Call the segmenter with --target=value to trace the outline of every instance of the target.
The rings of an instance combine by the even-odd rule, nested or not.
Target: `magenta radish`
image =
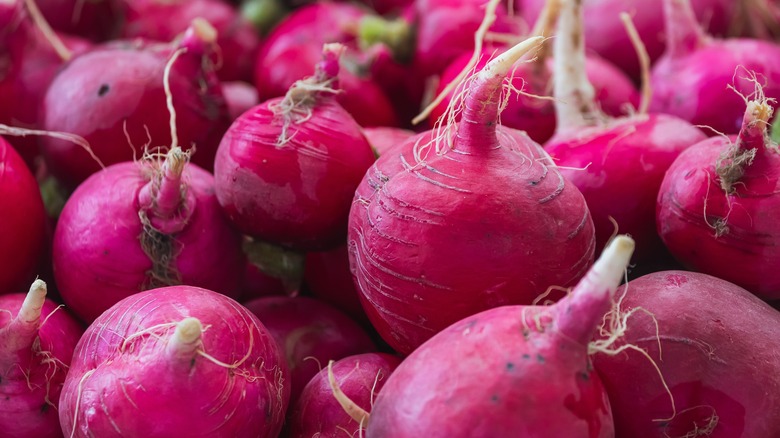
[[[551,286],[571,287],[592,264],[594,248],[592,221],[581,193],[564,178],[540,146],[523,132],[497,125],[503,83],[514,62],[541,42],[542,37],[533,37],[503,53],[470,79],[461,118],[419,135],[379,158],[357,190],[350,215],[348,242],[351,268],[366,312],[382,338],[400,353],[408,354],[427,339],[454,322],[485,309],[508,304],[530,303]]]
[[[667,48],[664,54],[652,68],[652,87],[654,92],[650,110],[674,115],[698,125],[703,125],[723,134],[735,134],[740,130],[744,105],[741,95],[746,96],[754,91],[755,78],[764,85],[764,92],[767,97],[780,99],[780,45],[771,42],[749,39],[715,39],[704,33],[693,17],[689,0],[664,0],[667,34]]]
[[[358,437],[367,424],[361,424],[361,414],[371,411],[373,402],[390,375],[402,361],[397,356],[381,353],[367,353],[346,357],[331,364],[312,378],[304,389],[297,403],[291,407],[289,438],[337,438],[347,436]],[[342,402],[347,404],[347,408],[343,407]]]
[[[380,392],[369,415],[366,437],[478,437],[523,436],[586,438],[615,436],[609,400],[589,358],[589,342],[612,304],[612,300],[632,253],[635,244],[628,236],[617,236],[569,295],[552,306],[504,306],[484,311],[462,319],[439,333],[418,348],[399,365]]]
[[[586,47],[620,68],[632,77],[638,80],[641,72],[641,66],[637,61],[636,52],[629,39],[625,37],[625,32],[619,13],[625,12],[630,14],[652,62],[663,54],[665,45],[664,32],[664,13],[660,1],[634,0],[582,0],[584,19],[583,30],[586,42]],[[698,21],[712,33],[722,35],[729,31],[732,20],[737,11],[737,0],[691,0]],[[528,22],[533,22],[540,13],[546,0],[514,0],[521,14]]]
[[[415,135],[416,132],[400,128],[390,127],[371,127],[363,129],[363,133],[377,156],[381,155]]]
[[[348,315],[356,321],[362,323],[369,323],[360,301],[359,294],[355,286],[350,269],[348,246],[344,244],[336,248],[328,251],[312,252],[307,253],[305,261],[304,280],[313,296],[337,308]]]
[[[0,137],[0,212],[0,251],[0,295],[18,290],[25,284],[29,284],[35,276],[35,271],[44,252],[46,226],[44,205],[35,178],[19,155],[6,140]]]
[[[556,134],[545,144],[545,148],[561,168],[561,173],[582,192],[592,215],[596,233],[596,249],[601,250],[616,230],[631,235],[637,242],[636,262],[644,263],[658,258],[664,251],[663,245],[656,232],[654,217],[656,199],[664,174],[674,160],[684,149],[706,138],[701,131],[687,122],[676,117],[660,114],[646,114],[642,108],[638,114],[619,118],[609,118],[596,107],[593,87],[585,76],[584,45],[582,38],[582,12],[579,0],[563,0],[559,24],[559,33],[555,40],[556,75],[554,79],[557,123]],[[649,100],[646,92],[643,98],[644,105]]]
[[[239,81],[227,82],[222,84],[223,93],[231,120],[234,120],[246,111],[260,103],[257,91],[255,87],[248,83]]]
[[[64,434],[71,437],[122,436],[158,438],[178,436],[206,436],[216,438],[275,438],[281,429],[289,399],[289,373],[282,353],[269,332],[257,318],[233,300],[209,290],[188,286],[173,286],[146,291],[124,299],[103,314],[90,325],[75,350],[72,363],[61,394],[59,417]]]
[[[205,19],[216,29],[218,34],[216,43],[219,48],[219,58],[217,74],[223,81],[252,81],[254,61],[260,42],[260,38],[249,22],[244,19],[234,7],[221,0],[124,0],[128,5],[127,22],[123,29],[123,37],[128,38],[136,38],[140,37],[158,41],[169,41],[185,30],[195,18]]]
[[[271,99],[247,111],[233,123],[220,143],[215,164],[216,191],[220,204],[238,229],[250,236],[296,250],[312,250],[332,248],[344,240],[349,209],[354,192],[366,170],[374,160],[373,152],[357,123],[337,102],[340,45],[326,45],[324,58],[318,65],[314,76],[298,82],[290,88],[284,98]]]
[[[73,35],[77,35],[95,41],[103,41],[115,38],[119,35],[121,27],[124,23],[126,10],[125,0],[35,0],[43,15],[49,24],[58,31]]]
[[[54,236],[53,249],[54,274],[63,299],[70,309],[85,321],[91,321],[121,299],[144,290],[162,286],[185,284],[208,288],[236,298],[243,282],[244,264],[240,235],[230,225],[220,208],[214,193],[214,179],[209,173],[188,162],[188,155],[175,146],[162,161],[152,158],[137,162],[119,163],[93,175],[78,187],[68,200],[60,216]]]
[[[15,293],[0,296],[0,427],[4,438],[57,438],[62,437],[58,416],[58,400],[70,365],[74,350],[84,330],[74,317],[47,298],[46,282],[35,280],[27,294]]]
[[[146,145],[170,144],[171,138],[163,79],[165,67],[174,56],[178,56],[170,70],[170,87],[177,118],[180,145],[185,149],[196,148],[192,161],[207,170],[211,169],[218,143],[229,124],[229,117],[219,83],[210,68],[206,68],[214,57],[216,34],[211,26],[203,20],[195,20],[182,38],[170,44],[158,44],[139,40],[113,42],[74,58],[54,79],[46,94],[43,126],[46,130],[69,132],[82,136],[90,143],[93,152],[104,165],[140,158]],[[43,143],[43,152],[50,170],[66,185],[74,187],[100,168],[100,164],[87,152],[68,142],[48,137]],[[90,117],[76,117],[72,114],[90,114]]]
[[[657,216],[658,232],[671,253],[687,268],[721,278],[741,286],[765,299],[780,299],[780,275],[777,270],[780,259],[780,232],[776,225],[776,213],[780,208],[780,195],[776,192],[780,179],[780,152],[777,144],[768,138],[768,122],[772,116],[772,109],[767,100],[760,97],[747,103],[741,130],[738,136],[710,138],[697,144],[679,156],[667,172],[658,195]]]
[[[593,363],[609,395],[616,427],[616,436],[641,438],[686,437],[730,438],[772,438],[777,436],[780,422],[780,313],[745,290],[728,282],[701,273],[678,271],[664,271],[650,274],[630,282],[616,293],[621,297],[620,312],[612,313],[607,320],[610,324],[623,320],[628,328],[615,348],[630,344],[634,346],[616,355],[595,354]]]
[[[290,403],[295,403],[307,383],[331,360],[337,360],[351,355],[375,351],[376,347],[362,328],[343,313],[316,299],[305,297],[264,297],[243,304],[262,321],[280,347],[291,373],[290,386]]]
[[[295,82],[313,74],[315,65],[321,58],[323,43],[341,43],[356,47],[356,30],[351,30],[370,11],[354,4],[329,2],[319,2],[296,9],[271,32],[258,53],[254,79],[261,101],[283,96]],[[343,92],[338,94],[338,101],[355,119],[362,126],[395,126],[399,124],[390,100],[377,83],[368,77],[358,74],[362,63],[358,52],[350,49],[349,58],[341,62],[354,65],[354,69],[342,69],[338,75]]]

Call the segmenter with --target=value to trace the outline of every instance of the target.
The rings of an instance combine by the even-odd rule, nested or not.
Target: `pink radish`
[[[271,99],[247,111],[233,123],[220,144],[215,164],[216,192],[221,205],[237,228],[247,235],[295,250],[315,250],[335,247],[344,240],[351,199],[362,176],[374,160],[373,152],[356,122],[335,100],[338,89],[339,56],[344,47],[337,45],[325,45],[324,58],[318,65],[315,76],[298,82],[290,88],[284,98]]]
[[[757,98],[747,103],[741,130],[738,136],[710,138],[697,144],[679,156],[667,172],[658,195],[657,220],[658,232],[671,253],[685,266],[696,271],[716,276],[741,286],[765,299],[780,299],[780,274],[777,269],[780,262],[780,232],[776,227],[777,212],[780,208],[780,195],[776,192],[780,179],[780,152],[777,144],[768,138],[768,123],[772,116],[772,106],[759,90]]]
[[[429,436],[458,438],[463,437],[532,436],[580,438],[615,437],[609,400],[589,358],[589,343],[610,306],[634,247],[634,242],[626,236],[618,236],[568,296],[552,306],[503,306],[466,317],[442,331],[422,345],[402,362],[390,377],[380,393],[370,413],[366,436],[370,438],[385,437],[403,438]]]
[[[692,437],[723,438],[777,438],[780,421],[780,313],[740,287],[701,273],[678,271],[664,271],[650,274],[632,281],[617,292],[621,298],[619,308],[607,318],[608,324],[626,325],[621,341],[613,347],[623,351],[616,355],[594,355],[594,364],[611,401],[617,436],[637,438]],[[637,348],[622,348],[630,344]]]
[[[635,115],[618,118],[607,117],[596,107],[593,87],[586,77],[584,43],[582,39],[582,13],[580,0],[563,0],[555,46],[556,73],[555,90],[557,123],[556,134],[545,144],[545,148],[561,168],[561,173],[583,193],[590,209],[596,230],[597,249],[602,249],[615,230],[629,234],[637,241],[636,262],[643,263],[656,259],[664,252],[663,245],[656,232],[653,220],[657,194],[665,172],[674,160],[684,149],[706,137],[701,131],[684,120],[663,114],[648,114],[642,109]],[[644,89],[643,109],[649,99],[648,90]]]
[[[533,37],[505,52],[470,79],[460,122],[451,121],[415,137],[378,159],[357,190],[351,211],[348,244],[352,271],[367,315],[384,340],[401,353],[408,354],[427,339],[454,322],[482,310],[507,304],[530,303],[552,285],[566,287],[575,283],[592,263],[594,247],[592,220],[580,192],[563,177],[540,146],[523,132],[497,125],[503,83],[514,62],[541,42],[542,37]]]
[[[199,18],[207,20],[217,31],[216,43],[219,48],[219,58],[217,74],[223,81],[252,81],[254,61],[260,42],[260,38],[249,22],[244,19],[234,7],[221,0],[124,0],[128,5],[127,22],[123,29],[123,37],[128,38],[136,38],[140,37],[158,41],[170,41],[186,30],[192,20]]]
[[[218,143],[229,123],[229,117],[218,80],[210,69],[205,68],[213,59],[217,35],[212,27],[204,20],[194,20],[182,39],[170,44],[155,44],[139,40],[114,42],[74,58],[54,79],[46,94],[44,124],[45,130],[70,132],[84,137],[90,144],[93,152],[104,165],[140,158],[145,144],[168,144],[171,140],[163,79],[165,67],[173,56],[179,56],[170,71],[170,88],[178,119],[179,143],[184,149],[197,148],[192,162],[210,170]],[[42,148],[50,170],[68,186],[74,187],[101,168],[99,163],[86,152],[67,142],[47,137]],[[90,117],[73,115],[90,113]]]
[[[0,296],[0,429],[4,438],[57,438],[62,437],[58,416],[58,401],[76,345],[84,329],[67,311],[60,309],[57,304],[46,298],[46,284],[40,280],[35,280],[27,294],[17,293]]]
[[[383,353],[367,353],[346,357],[330,364],[311,379],[304,389],[297,403],[291,407],[289,438],[337,438],[347,436],[358,437],[366,426],[360,422],[369,419],[364,414],[370,411],[374,400],[390,375],[401,362],[401,358]],[[347,404],[346,409],[341,403]]]
[[[664,0],[667,34],[667,50],[653,67],[652,75],[653,99],[650,106],[651,111],[675,115],[698,125],[705,125],[720,133],[733,134],[739,132],[742,122],[743,105],[740,96],[729,88],[733,86],[738,93],[748,95],[754,91],[753,73],[757,76],[760,82],[765,83],[764,92],[769,98],[780,98],[780,44],[750,39],[715,39],[706,34],[696,22],[688,0]]]
[[[198,436],[217,438],[273,438],[279,436],[289,398],[289,373],[281,351],[264,325],[246,309],[227,297],[209,290],[188,286],[173,286],[142,292],[119,302],[91,324],[76,348],[71,366],[61,394],[59,418],[63,432],[73,438],[90,437],[127,436],[152,438]]]
[[[188,162],[188,155],[174,146],[164,160],[146,159],[138,163],[131,162],[119,163],[93,175],[72,194],[61,213],[54,236],[53,251],[54,273],[63,299],[70,309],[85,321],[91,321],[121,299],[144,290],[167,285],[185,284],[208,288],[236,298],[243,282],[244,260],[241,248],[241,237],[230,225],[220,208],[214,193],[214,179],[209,173]]]
[[[45,242],[45,211],[36,180],[20,156],[7,141],[0,137],[0,213],[0,262],[0,295],[17,290],[25,283],[29,284],[33,278],[40,259],[43,255]]]
[[[362,328],[343,313],[316,299],[304,297],[264,297],[245,303],[246,307],[260,319],[276,341],[285,357],[291,373],[290,388],[290,403],[295,403],[307,383],[330,360],[337,360],[351,355],[375,351],[376,347]]]
[[[415,132],[401,128],[389,127],[371,127],[363,129],[364,134],[377,156],[380,156],[394,147],[402,143],[415,135]]]
[[[256,88],[250,84],[238,80],[233,82],[227,82],[223,83],[223,93],[231,120],[234,120],[246,111],[260,103]]]

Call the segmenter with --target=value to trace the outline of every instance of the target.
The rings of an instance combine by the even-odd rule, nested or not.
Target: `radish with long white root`
[[[46,284],[40,280],[35,280],[27,294],[17,293],[0,296],[0,432],[4,438],[62,438],[58,415],[59,396],[69,368],[75,347],[84,330],[78,321],[54,302],[46,298],[47,291]]]
[[[767,97],[780,99],[780,45],[772,42],[742,38],[716,39],[706,34],[694,18],[689,0],[663,0],[666,22],[667,46],[665,54],[653,65],[652,76],[653,97],[650,107],[651,111],[675,115],[698,125],[702,125],[721,133],[732,134],[739,132],[742,124],[743,103],[739,94],[746,96],[753,92],[756,78],[765,85],[764,92]]]
[[[584,195],[593,218],[596,231],[597,250],[601,250],[617,228],[622,233],[630,234],[637,242],[636,262],[643,263],[657,258],[664,253],[663,245],[656,233],[653,221],[657,194],[665,172],[682,150],[707,137],[699,129],[679,118],[661,114],[647,114],[645,109],[650,96],[646,86],[639,113],[631,116],[611,118],[603,114],[596,106],[593,87],[585,75],[585,53],[582,29],[582,0],[562,0],[555,47],[554,59],[557,64],[554,80],[554,92],[557,120],[556,134],[545,144],[545,148],[561,168],[562,172]]]
[[[773,112],[769,101],[762,96],[759,88],[756,100],[749,101],[744,112],[742,128],[738,136],[714,137],[697,144],[680,155],[667,172],[658,195],[657,216],[658,233],[672,254],[687,268],[721,278],[734,283],[768,300],[780,299],[780,231],[777,223],[780,210],[780,152],[778,144],[769,139],[768,128]]]
[[[188,162],[189,155],[175,145],[163,159],[152,156],[139,161],[115,164],[93,175],[78,187],[63,208],[55,232],[53,246],[54,273],[63,300],[79,317],[89,322],[123,298],[144,290],[162,286],[185,284],[208,288],[236,298],[243,282],[244,264],[240,234],[233,229],[219,206],[214,191],[214,180],[211,174]]]
[[[619,290],[620,304],[606,319],[607,326],[625,326],[623,336],[611,347],[616,354],[594,356],[594,365],[610,398],[617,436],[636,438],[777,438],[780,433],[780,313],[747,291],[731,283],[705,274],[681,271],[661,271],[631,281]]]
[[[258,319],[235,301],[215,292],[189,286],[172,286],[143,292],[123,300],[101,315],[87,330],[77,345],[61,395],[59,416],[63,433],[71,438],[102,437],[133,437],[156,438],[186,437],[233,438],[276,438],[281,430],[289,397],[289,373],[282,354],[271,335]]]
[[[177,114],[178,142],[183,149],[197,149],[192,161],[207,170],[211,170],[217,146],[229,123],[229,116],[219,82],[212,68],[216,58],[216,30],[203,19],[195,19],[181,38],[167,44],[138,40],[114,41],[76,57],[62,69],[52,82],[46,94],[43,109],[45,130],[68,132],[84,137],[91,146],[91,154],[69,142],[54,138],[44,138],[42,149],[49,169],[65,184],[73,188],[93,173],[108,165],[140,158],[145,153],[145,147],[170,143],[171,139],[166,102],[170,93]],[[170,74],[167,92],[162,80],[168,69]],[[172,58],[176,61],[168,68]],[[73,114],[90,115],[77,117]]]
[[[36,180],[20,156],[4,138],[0,137],[0,231],[0,291],[0,295],[18,290],[35,278],[35,270],[44,252],[45,238],[45,210]]]
[[[460,121],[444,120],[440,126],[408,140],[378,159],[357,190],[350,215],[348,243],[351,267],[366,313],[382,337],[397,351],[407,354],[442,329],[473,313],[507,304],[530,304],[551,286],[571,287],[591,266],[595,245],[592,220],[582,195],[558,170],[544,151],[523,132],[498,125],[503,82],[517,60],[540,44],[542,37],[533,37],[503,53],[470,79]]]
[[[367,438],[446,437],[450,438],[515,436],[524,437],[611,438],[615,436],[609,399],[591,363],[591,340],[613,303],[613,295],[621,281],[634,248],[634,240],[621,234],[615,238],[585,276],[564,299],[551,306],[505,306],[481,312],[458,321],[429,340],[407,357],[393,373],[380,392],[369,415]]]
[[[394,370],[402,362],[400,357],[383,353],[367,353],[346,357],[337,361],[332,361],[310,380],[303,390],[297,403],[290,408],[289,420],[290,428],[289,438],[332,438],[359,437],[364,430],[374,400]]]

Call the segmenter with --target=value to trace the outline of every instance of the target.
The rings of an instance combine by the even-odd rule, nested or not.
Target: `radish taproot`
[[[365,428],[368,417],[363,413],[369,413],[376,396],[381,390],[388,378],[401,362],[399,357],[383,353],[366,353],[346,357],[330,363],[309,381],[296,404],[291,406],[289,438],[338,438],[347,436],[358,437]]]
[[[710,138],[693,146],[678,157],[667,172],[657,197],[657,230],[669,251],[687,268],[724,279],[740,286],[766,299],[780,299],[780,275],[777,270],[780,260],[780,231],[776,228],[777,214],[780,209],[780,195],[777,190],[780,180],[780,153],[777,143],[769,139],[768,124],[773,112],[768,100],[762,96],[759,88],[755,100],[749,101],[744,112],[742,128],[738,136]]]
[[[627,328],[614,348],[619,350],[625,345],[635,345],[616,355],[595,354],[593,361],[610,399],[618,437],[647,438],[689,437],[728,438],[773,438],[778,436],[780,421],[780,313],[742,288],[706,274],[680,271],[661,271],[631,281],[618,291],[620,306],[606,318],[607,324],[624,321]]]
[[[378,396],[369,416],[366,436],[370,438],[389,437],[477,437],[522,436],[610,438],[615,436],[609,400],[591,363],[589,343],[612,304],[614,293],[622,279],[635,244],[628,236],[617,236],[568,296],[551,306],[504,306],[484,311],[462,319],[434,336],[406,358],[392,374]]]
[[[703,125],[726,135],[738,133],[742,125],[743,103],[741,98],[734,90],[743,95],[753,93],[755,76],[765,85],[764,92],[767,97],[780,99],[780,45],[772,42],[741,38],[716,39],[706,34],[695,20],[689,0],[663,0],[666,19],[667,48],[665,54],[653,65],[652,76],[653,97],[650,107],[651,111],[675,115],[697,125]]]
[[[243,281],[244,265],[240,234],[232,228],[220,208],[214,193],[214,179],[209,173],[188,162],[188,154],[174,146],[163,160],[151,157],[138,162],[119,163],[93,175],[80,185],[67,202],[60,216],[55,233],[53,247],[54,274],[63,299],[70,309],[85,321],[91,321],[121,299],[138,292],[156,287],[183,284],[205,287],[237,298]]]
[[[215,54],[216,31],[206,21],[196,19],[181,39],[169,44],[154,43],[142,40],[116,41],[76,57],[62,69],[52,82],[45,96],[43,125],[46,130],[69,132],[82,136],[88,141],[94,153],[105,166],[142,157],[145,144],[159,145],[171,142],[163,78],[167,65],[174,56],[178,56],[170,71],[170,89],[178,118],[179,144],[184,149],[197,148],[192,161],[207,170],[211,169],[217,146],[230,121],[219,82],[211,69],[204,67],[211,63]],[[49,169],[64,183],[73,188],[101,168],[89,154],[67,142],[53,138],[45,138],[42,149]],[[90,114],[90,117],[76,117],[72,114]]]
[[[0,429],[4,438],[58,438],[62,437],[57,411],[60,393],[76,346],[84,330],[78,321],[46,296],[47,292],[46,283],[35,279],[28,293],[13,293],[0,296]]]
[[[29,284],[34,279],[39,260],[44,253],[46,226],[46,214],[36,179],[21,157],[4,138],[0,136],[0,213],[0,267],[0,295],[18,290],[25,284]]]
[[[253,314],[231,299],[209,290],[188,286],[173,286],[142,292],[118,302],[92,323],[78,343],[61,395],[59,417],[63,432],[72,438],[127,436],[157,438],[180,436],[207,436],[213,438],[275,438],[281,429],[289,398],[289,373],[282,353],[269,332]]]
[[[215,163],[216,193],[221,206],[238,229],[250,236],[296,250],[312,250],[332,248],[344,240],[351,199],[363,175],[374,160],[373,152],[355,119],[336,101],[335,95],[339,92],[339,58],[344,46],[325,45],[315,75],[292,85],[284,98],[271,99],[247,111],[233,123],[220,143]]]
[[[594,98],[594,88],[585,75],[585,51],[582,36],[582,12],[580,0],[562,0],[558,36],[555,41],[556,74],[554,78],[554,91],[557,121],[556,134],[545,144],[545,148],[561,168],[561,173],[583,193],[593,218],[596,231],[597,250],[601,250],[614,232],[615,224],[620,232],[629,234],[637,241],[636,262],[643,263],[657,258],[665,249],[656,232],[653,220],[657,194],[666,170],[683,150],[707,137],[699,129],[679,118],[662,114],[646,114],[641,108],[638,114],[612,119],[599,111]],[[646,89],[643,99],[645,106],[649,97]]]
[[[369,318],[384,340],[404,355],[449,325],[473,313],[506,304],[529,304],[551,285],[570,287],[583,275],[592,262],[595,246],[592,221],[581,193],[564,178],[541,147],[523,132],[497,125],[503,82],[516,60],[539,45],[543,37],[533,37],[503,53],[471,78],[460,122],[446,121],[437,129],[422,133],[380,157],[357,189],[350,216],[348,243],[351,269]]]
[[[307,297],[273,297],[257,298],[244,304],[249,310],[259,318],[277,342],[291,372],[290,383],[290,403],[295,403],[307,383],[330,360],[337,360],[351,355],[375,351],[376,347],[363,329],[355,322],[340,311],[316,299]]]

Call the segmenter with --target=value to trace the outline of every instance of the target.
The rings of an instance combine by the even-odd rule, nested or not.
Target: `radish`
[[[0,378],[0,427],[4,438],[57,438],[62,436],[57,412],[60,393],[77,343],[84,330],[74,318],[52,301],[46,298],[46,284],[40,280],[35,280],[27,294],[17,293],[0,296]]]
[[[117,37],[124,22],[126,10],[125,0],[35,0],[43,15],[50,25],[58,31],[87,38],[94,41],[103,41]]]
[[[633,78],[639,79],[641,72],[641,65],[637,61],[636,52],[630,40],[622,36],[626,33],[619,15],[624,12],[631,15],[641,39],[645,46],[651,61],[654,61],[663,54],[665,45],[664,32],[664,14],[661,1],[635,0],[583,0],[582,4],[584,17],[583,30],[586,42],[586,47],[620,68]],[[727,33],[737,12],[739,0],[691,0],[698,21],[714,34],[722,35]],[[542,10],[546,0],[514,0],[517,8],[526,21],[534,22]]]
[[[269,332],[249,311],[231,299],[209,290],[188,286],[173,286],[143,292],[122,300],[103,314],[90,325],[75,350],[73,360],[61,394],[59,418],[63,432],[70,437],[95,437],[124,436],[156,438],[168,437],[267,438],[277,437],[281,429],[289,398],[289,373],[282,354]]]
[[[657,194],[664,174],[674,160],[684,149],[706,138],[701,131],[682,119],[662,114],[646,114],[644,108],[649,99],[647,88],[643,97],[643,105],[638,114],[619,118],[608,118],[596,107],[593,87],[584,74],[584,44],[582,38],[582,12],[579,0],[563,0],[555,46],[556,73],[554,91],[557,121],[556,134],[545,144],[545,148],[561,168],[561,173],[583,193],[593,218],[596,231],[596,248],[601,249],[617,229],[632,236],[637,242],[636,262],[643,263],[659,258],[664,249],[653,222]]]
[[[219,48],[219,60],[217,74],[222,81],[252,81],[254,61],[260,42],[260,38],[249,22],[244,19],[234,7],[221,0],[125,0],[128,5],[127,22],[123,30],[123,36],[127,38],[141,37],[159,41],[170,41],[186,29],[194,18],[205,19],[216,28],[218,36],[216,42]]]
[[[701,273],[677,271],[664,271],[650,274],[630,282],[617,293],[621,298],[620,308],[606,320],[610,324],[631,319],[621,341],[635,346],[616,355],[595,355],[594,364],[609,395],[616,427],[616,436],[639,438],[686,437],[730,438],[777,438],[780,421],[780,313],[736,285]]]
[[[377,350],[372,341],[361,327],[341,312],[313,298],[301,297],[264,297],[245,303],[246,307],[260,319],[276,341],[284,355],[291,373],[290,386],[290,403],[295,403],[308,381],[330,360],[338,360],[350,355],[371,352]]]
[[[189,156],[177,147],[173,147],[163,161],[150,158],[137,163],[131,162],[119,163],[93,175],[78,187],[68,200],[60,216],[54,236],[53,249],[54,274],[63,299],[70,309],[85,321],[91,321],[121,299],[141,291],[167,285],[185,284],[208,288],[236,298],[243,282],[244,264],[240,235],[232,228],[220,208],[214,193],[214,179],[209,173],[187,162]]]
[[[234,120],[246,111],[260,103],[257,91],[255,87],[248,83],[237,81],[232,82],[227,82],[223,83],[223,93],[231,120]]]
[[[397,145],[402,143],[415,135],[415,132],[401,128],[389,127],[369,127],[362,130],[369,143],[372,147],[376,155],[380,156]]]
[[[581,193],[563,177],[540,146],[523,133],[497,124],[503,84],[515,61],[542,41],[542,37],[533,37],[503,53],[469,80],[460,122],[450,121],[415,137],[380,157],[358,187],[350,214],[348,241],[351,269],[370,320],[384,340],[404,355],[450,324],[476,312],[506,304],[530,303],[552,285],[566,287],[575,283],[592,263],[594,248],[592,221]]]
[[[310,291],[314,297],[339,309],[358,322],[370,326],[351,275],[347,245],[344,244],[336,248],[328,251],[312,252],[307,253],[305,260],[304,280]]]
[[[628,236],[618,236],[566,298],[551,306],[504,306],[484,311],[460,320],[431,338],[403,361],[390,377],[377,398],[368,420],[367,437],[478,437],[523,436],[586,438],[615,436],[609,400],[589,359],[589,342],[610,306],[635,244]]]
[[[179,143],[185,150],[195,146],[197,151],[192,161],[205,169],[211,169],[214,155],[220,139],[229,124],[229,117],[218,80],[207,66],[214,55],[216,36],[214,29],[204,20],[195,20],[182,38],[170,44],[149,43],[141,40],[113,42],[74,58],[55,78],[48,89],[44,103],[44,125],[45,130],[70,132],[84,137],[90,144],[93,152],[103,164],[108,165],[142,156],[144,144],[167,144],[171,141],[166,104],[166,96],[162,80],[166,65],[173,56],[179,56],[171,70],[169,82],[178,119]],[[50,170],[66,185],[73,188],[100,168],[100,164],[84,151],[67,142],[53,138],[45,138],[43,152]],[[88,118],[73,114],[90,114]]]
[[[247,262],[245,266],[243,287],[238,302],[245,303],[261,297],[279,295],[285,295],[286,291],[283,282],[279,279],[269,275],[264,272],[258,267],[251,262]]]
[[[311,379],[304,389],[298,401],[291,409],[289,438],[337,438],[347,436],[358,437],[365,427],[360,421],[367,418],[364,414],[370,410],[376,396],[382,388],[390,375],[402,360],[396,356],[382,353],[367,353],[346,357],[330,364]],[[346,404],[347,408],[343,407],[342,403]]]
[[[40,259],[44,254],[46,217],[43,203],[35,178],[19,155],[6,140],[0,137],[0,213],[0,267],[0,295],[14,291],[32,280]]]
[[[739,132],[742,122],[742,100],[730,87],[743,95],[749,95],[754,89],[753,75],[757,76],[761,82],[765,82],[764,93],[771,98],[780,98],[780,44],[750,39],[729,39],[719,40],[706,35],[696,22],[688,0],[664,0],[667,34],[667,50],[653,67],[652,76],[653,98],[649,110],[675,115],[698,125],[705,125],[718,132],[732,134]]]
[[[777,213],[780,209],[780,194],[776,191],[780,180],[780,152],[777,144],[768,138],[768,122],[772,116],[772,107],[759,88],[756,99],[748,102],[739,136],[710,138],[695,145],[680,156],[667,172],[658,195],[657,218],[658,232],[671,253],[685,266],[696,271],[716,276],[745,288],[766,300],[780,299],[780,276],[777,271],[780,260],[780,232],[776,226]]]
[[[370,12],[359,6],[347,3],[322,2],[301,7],[293,12],[271,32],[259,52],[255,66],[254,82],[259,92],[260,99],[265,100],[285,95],[290,87],[297,81],[312,75],[315,64],[321,59],[322,45],[328,43],[341,43],[355,47],[356,41],[355,36],[356,30],[350,31],[360,19]],[[342,69],[339,75],[339,81],[344,92],[338,95],[339,103],[352,115],[361,126],[397,126],[399,122],[389,99],[378,85],[371,78],[359,73],[363,68],[360,53],[350,50],[349,59],[342,62],[351,64],[352,69]]]
[[[344,49],[339,45],[325,45],[323,59],[318,65],[314,76],[298,82],[290,88],[284,98],[271,99],[247,111],[233,123],[220,143],[215,164],[216,192],[220,204],[237,228],[247,235],[295,250],[314,250],[332,248],[344,241],[351,199],[363,175],[374,160],[373,152],[355,120],[336,101],[335,96],[338,92],[339,55]]]

